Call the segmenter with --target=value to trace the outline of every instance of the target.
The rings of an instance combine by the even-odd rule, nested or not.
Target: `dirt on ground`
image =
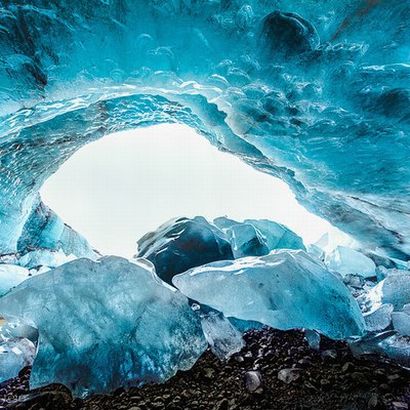
[[[96,395],[85,400],[73,399],[68,389],[58,384],[32,391],[28,389],[29,368],[24,369],[16,379],[0,384],[0,408],[16,409],[47,410],[85,409],[96,410],[127,410],[174,409],[205,410],[252,409],[271,410],[299,409],[332,410],[375,409],[410,410],[410,372],[381,357],[354,358],[345,343],[322,339],[320,352],[310,349],[300,331],[281,331],[269,329],[248,332],[245,337],[247,347],[224,363],[207,350],[191,370],[179,373],[166,383],[116,391],[111,395]]]

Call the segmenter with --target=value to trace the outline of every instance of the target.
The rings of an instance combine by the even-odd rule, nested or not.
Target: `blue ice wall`
[[[85,1],[41,0],[9,0],[0,2],[0,253],[15,251],[41,185],[67,158],[83,145],[113,131],[167,122],[180,122],[195,128],[220,149],[234,153],[255,168],[283,179],[291,186],[300,202],[309,209],[354,236],[368,247],[378,247],[391,256],[406,258],[410,255],[410,154],[409,133],[410,111],[409,73],[410,3],[402,0],[379,1],[359,0],[156,0],[89,0]]]

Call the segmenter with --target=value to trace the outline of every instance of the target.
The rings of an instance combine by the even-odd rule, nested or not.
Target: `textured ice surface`
[[[40,201],[35,203],[25,224],[17,244],[17,250],[22,253],[26,253],[35,249],[42,249],[56,251],[68,255],[74,255],[78,257],[82,257],[95,258],[97,255],[85,238],[75,231],[69,226],[65,224],[61,218]]]
[[[11,378],[16,377],[21,369],[32,364],[36,350],[34,345],[30,340],[23,338],[15,338],[4,341],[0,341],[0,383]]]
[[[406,273],[398,273],[390,275],[378,284],[368,292],[368,298],[374,306],[380,305],[382,303],[389,303],[393,305],[395,311],[402,309],[404,305],[410,303],[410,272]]]
[[[405,312],[394,312],[392,314],[393,328],[398,331],[400,335],[405,336],[409,336],[410,338],[410,315]],[[410,345],[410,340],[409,343]]]
[[[344,284],[336,277],[302,251],[286,251],[274,251],[267,256],[242,258],[234,261],[223,261],[211,263],[188,271],[173,278],[173,284],[187,296],[222,312],[227,317],[233,317],[244,320],[253,320],[280,329],[302,328],[317,330],[330,337],[338,339],[361,334],[364,329],[364,323],[359,307]]]
[[[29,273],[28,269],[19,266],[7,264],[0,264],[0,296],[6,293],[12,288],[16,286],[25,280],[29,277]]]
[[[120,386],[137,385],[147,382],[160,382],[174,375],[177,370],[190,368],[206,347],[199,317],[190,309],[186,296],[165,284],[156,277],[149,262],[139,261],[132,263],[118,257],[106,257],[96,262],[86,259],[79,259],[47,272],[29,279],[0,299],[0,314],[9,319],[16,318],[39,329],[39,349],[32,370],[29,386],[33,388],[56,382],[64,383],[78,396],[99,392],[109,392]]]
[[[386,331],[378,334],[371,334],[361,339],[350,343],[350,347],[354,355],[372,354],[375,353],[385,355],[407,367],[410,367],[410,338],[397,335],[395,331]]]
[[[32,268],[36,268],[40,266],[44,266],[52,268],[57,267],[76,258],[73,254],[67,255],[61,250],[57,251],[53,251],[46,249],[40,249],[26,253],[18,260],[19,265],[20,265],[30,269]]]
[[[314,350],[319,350],[320,348],[321,337],[319,333],[313,330],[311,330],[307,329],[306,331],[305,329],[305,338],[308,343],[309,347]]]
[[[370,258],[359,252],[343,246],[337,246],[332,252],[326,255],[325,262],[329,270],[340,273],[343,277],[350,274],[362,276],[366,278],[376,276],[376,265]]]
[[[393,304],[384,304],[372,311],[364,315],[364,317],[366,328],[369,332],[381,331],[387,328],[390,324],[392,320]]]
[[[267,220],[256,220],[248,219],[243,222],[239,222],[223,217],[214,219],[214,224],[224,231],[231,244],[235,259],[246,256],[260,256],[268,254],[271,250],[284,248],[289,249],[305,249],[302,239],[288,228],[281,224]]]
[[[227,359],[235,353],[239,352],[245,345],[244,341],[242,337],[242,333],[233,326],[228,319],[226,319],[222,313],[212,310],[206,313],[200,312],[203,331],[213,353],[222,360]]]
[[[38,191],[44,181],[81,146],[116,131],[155,124],[180,122],[193,128],[219,148],[235,154],[259,170],[281,178],[291,186],[298,200],[309,209],[356,237],[367,247],[376,247],[392,256],[408,258],[410,251],[410,145],[408,141],[410,110],[408,39],[410,35],[410,3],[405,1],[313,1],[279,0],[275,1],[163,0],[80,1],[54,0],[12,0],[2,3],[0,18],[0,155],[2,175],[0,181],[0,253],[15,252],[27,222],[38,207]],[[44,232],[42,241],[59,237]],[[70,247],[77,249],[78,242],[69,240]],[[77,253],[64,247],[66,253]]]
[[[171,283],[171,279],[175,274],[183,272],[193,267],[217,260],[233,259],[233,256],[230,244],[226,239],[222,231],[211,224],[203,217],[198,216],[192,219],[182,218],[171,220],[161,226],[154,232],[146,233],[138,242],[138,256],[148,259],[155,265],[158,276],[166,282]]]

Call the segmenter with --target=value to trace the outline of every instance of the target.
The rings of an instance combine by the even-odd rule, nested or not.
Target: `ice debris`
[[[0,341],[0,383],[6,380],[16,377],[22,368],[32,365],[36,350],[35,345],[29,340],[25,338],[14,338],[3,341]]]
[[[332,252],[326,255],[325,262],[329,270],[340,273],[343,277],[350,274],[362,276],[366,278],[376,276],[376,265],[370,258],[359,252],[353,249],[342,246],[337,246]]]
[[[280,250],[271,252],[268,256],[243,258],[233,261],[218,261],[195,268],[173,277],[173,284],[190,298],[222,312],[225,316],[245,320],[256,321],[280,329],[303,328],[315,330],[332,338],[339,339],[362,334],[364,330],[364,322],[358,305],[340,279],[325,269],[323,265],[309,257],[304,251],[295,251]]]
[[[37,328],[39,332],[38,351],[31,373],[30,387],[34,388],[53,383],[62,383],[71,389],[75,395],[82,397],[93,393],[108,392],[121,386],[138,385],[149,382],[161,382],[171,377],[180,369],[189,369],[207,347],[199,318],[189,307],[187,298],[178,291],[158,279],[145,261],[131,263],[121,257],[104,257],[97,262],[87,259],[79,259],[27,280],[0,299],[0,314],[6,318],[16,318],[25,324]]]
[[[171,220],[162,225],[154,232],[146,233],[138,242],[138,257],[142,257],[147,259],[155,265],[157,274],[160,278],[169,283],[174,275],[185,271],[193,267],[217,260],[233,259],[231,247],[224,234],[216,227],[212,225],[203,217],[198,216],[192,219],[186,218],[180,218]]]
[[[0,297],[6,293],[11,289],[19,284],[25,280],[29,277],[29,270],[23,267],[18,266],[9,264],[0,264]]]

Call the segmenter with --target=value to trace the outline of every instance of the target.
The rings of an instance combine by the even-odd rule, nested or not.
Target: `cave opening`
[[[350,238],[323,219],[309,212],[298,203],[290,189],[283,181],[258,171],[243,162],[233,155],[219,151],[187,125],[164,124],[145,128],[124,131],[112,134],[86,145],[65,162],[45,183],[40,191],[43,202],[55,212],[69,225],[84,236],[102,254],[120,255],[129,258],[136,253],[136,241],[146,233],[154,230],[167,220],[180,216],[193,217],[199,214],[210,220],[223,215],[241,221],[248,218],[273,220],[283,224],[301,236],[306,244],[314,243],[324,235],[329,235],[329,246],[349,242]]]

